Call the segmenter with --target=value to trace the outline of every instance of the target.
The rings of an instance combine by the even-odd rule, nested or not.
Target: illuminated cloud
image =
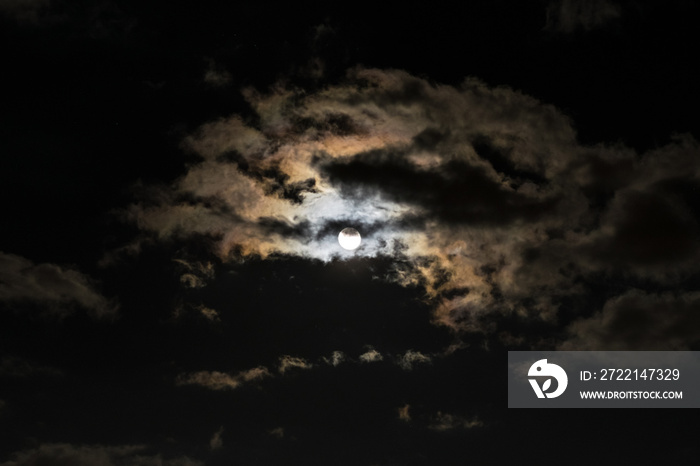
[[[203,305],[201,305],[197,307],[197,309],[204,317],[213,322],[219,322],[220,320],[219,313],[215,310],[210,308]]]
[[[279,362],[278,371],[283,374],[290,369],[295,368],[305,369],[309,369],[313,367],[313,365],[302,358],[287,355],[280,357]]]
[[[333,351],[333,352],[330,358],[328,358],[324,357],[323,359],[326,363],[335,367],[337,366],[346,360],[346,358],[345,354],[341,351]]]
[[[42,304],[49,314],[60,317],[71,314],[76,306],[84,309],[92,316],[96,318],[115,318],[117,311],[116,304],[103,296],[96,290],[94,281],[77,270],[48,263],[35,264],[28,259],[12,254],[0,252],[0,303],[18,304],[27,303]]]
[[[405,370],[411,370],[415,364],[423,364],[431,362],[431,358],[417,351],[409,350],[399,358],[397,362],[400,367]]]
[[[272,376],[267,368],[261,366],[249,370],[240,372],[234,375],[216,371],[203,371],[187,374],[182,374],[177,377],[176,382],[177,385],[199,385],[214,390],[235,389],[246,383]]]
[[[379,352],[374,349],[369,349],[368,351],[360,355],[359,358],[361,362],[369,363],[373,362],[377,362],[383,360],[383,356]]]
[[[185,287],[190,288],[201,288],[207,285],[202,279],[192,274],[187,273],[180,276],[180,281]]]
[[[433,323],[460,332],[491,332],[490,316],[514,314],[555,323],[562,301],[586,293],[585,281],[602,273],[630,275],[670,285],[680,273],[698,271],[698,205],[693,194],[699,185],[698,143],[689,135],[677,135],[666,145],[642,154],[620,144],[580,145],[570,119],[555,108],[507,87],[491,87],[471,77],[458,86],[436,85],[402,71],[353,68],[344,82],[312,92],[281,85],[262,93],[249,87],[242,92],[259,119],[255,126],[236,114],[204,124],[183,141],[183,147],[200,158],[172,186],[151,188],[124,213],[149,239],[163,241],[203,235],[211,240],[213,251],[223,262],[281,255],[324,261],[336,259],[386,257],[395,258],[393,272],[382,278],[408,286],[424,286],[427,300],[433,305]],[[350,224],[361,232],[364,244],[352,253],[338,247],[337,232]],[[207,277],[184,269],[184,286],[199,287]]]

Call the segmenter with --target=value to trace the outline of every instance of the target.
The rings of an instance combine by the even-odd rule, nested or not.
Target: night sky
[[[516,410],[507,408],[507,350],[700,350],[700,70],[700,4],[689,0],[496,0],[453,4],[403,2],[310,4],[256,2],[68,0],[0,0],[0,411],[0,466],[404,465],[653,463],[698,464],[697,413],[693,410]],[[352,252],[340,247],[337,234],[347,226],[359,230],[363,244]]]

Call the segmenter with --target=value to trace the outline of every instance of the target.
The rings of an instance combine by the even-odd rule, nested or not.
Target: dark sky
[[[508,410],[506,395],[507,350],[700,350],[700,172],[697,1],[542,0],[465,2],[457,7],[434,2],[330,5],[219,2],[0,0],[1,107],[0,111],[0,466],[373,465],[452,465],[524,462],[696,464],[698,452],[693,410]],[[344,227],[355,227],[364,239],[359,249],[348,253],[336,240]]]

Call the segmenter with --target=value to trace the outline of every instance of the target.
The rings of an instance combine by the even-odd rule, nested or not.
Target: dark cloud
[[[294,182],[290,182],[290,176],[282,171],[277,165],[272,165],[265,167],[253,167],[244,160],[237,158],[239,170],[260,183],[266,195],[276,196],[289,201],[295,204],[302,204],[305,193],[313,193],[317,192],[315,188],[316,182],[315,178],[310,178]],[[236,159],[232,154],[228,154],[224,160],[229,160]]]
[[[608,0],[555,0],[550,2],[547,8],[547,21],[545,29],[563,33],[572,33],[580,29],[586,31],[601,27],[607,23],[621,16],[622,12],[621,6],[616,2]]]
[[[664,429],[692,421],[690,412],[581,416],[572,425],[568,412],[526,416],[506,408],[503,360],[507,349],[697,349],[699,170],[697,135],[669,134],[696,130],[695,9],[685,0],[654,6],[648,1],[465,2],[452,8],[413,8],[401,3],[369,11],[330,2],[315,8],[252,2],[150,2],[7,0],[0,7],[8,83],[0,129],[4,245],[24,257],[0,254],[0,331],[0,461],[8,465],[160,465],[301,464],[368,465],[509,463],[515,453],[547,442],[543,463],[575,450],[581,462],[597,461],[596,452],[617,463],[689,463],[697,460],[692,429]],[[362,245],[352,252],[338,246],[338,233],[349,226],[362,233]],[[581,449],[578,442],[593,430],[599,434],[594,448]],[[666,448],[625,448],[630,439]],[[72,316],[62,319],[27,318],[34,313]],[[93,319],[112,314],[118,297],[119,319]]]
[[[119,446],[85,445],[79,446],[62,443],[46,443],[35,448],[14,453],[11,460],[1,464],[4,466],[62,466],[66,465],[79,466],[200,466],[204,463],[185,457],[164,458],[160,455],[148,454],[146,448],[142,446]]]
[[[623,266],[667,265],[692,260],[697,254],[699,246],[700,226],[695,215],[682,203],[658,192],[627,191],[616,196],[607,215],[614,232],[611,237],[598,244],[600,260],[607,262],[614,261]]]
[[[493,168],[495,170],[504,177],[510,187],[518,187],[524,183],[529,181],[539,185],[545,185],[548,181],[540,172],[528,170],[524,170],[517,167],[508,153],[513,148],[500,148],[492,144],[488,137],[476,136],[472,142],[472,146],[478,155],[488,161]]]
[[[686,350],[696,347],[700,339],[700,296],[699,292],[685,293],[669,293],[657,294],[636,290],[632,290],[606,302],[602,310],[591,317],[574,322],[568,328],[568,339],[558,347],[563,350],[614,351],[653,351]]]
[[[95,318],[112,318],[116,316],[117,308],[116,304],[98,292],[92,279],[74,269],[48,263],[35,264],[29,260],[16,255],[0,252],[0,301],[12,307],[16,304],[27,303],[41,304],[53,315],[60,317],[67,315],[73,312],[75,306],[85,309]]]
[[[257,220],[257,224],[265,234],[271,235],[273,234],[285,237],[297,238],[302,241],[310,237],[313,230],[308,222],[304,222],[294,223],[286,219],[267,217],[262,217]]]
[[[11,356],[4,356],[0,361],[0,377],[11,377],[15,378],[36,377],[54,377],[63,375],[62,371],[53,367],[43,366],[22,358]]]
[[[223,444],[222,435],[224,431],[224,427],[223,426],[219,428],[219,430],[215,432],[210,441],[210,449],[213,450],[217,450],[222,448]]]
[[[332,162],[323,166],[322,170],[332,184],[339,186],[343,194],[349,197],[362,198],[377,193],[394,202],[408,203],[420,208],[423,216],[437,218],[445,223],[484,224],[509,224],[518,220],[534,221],[542,216],[555,212],[557,199],[541,199],[520,194],[509,186],[497,181],[485,167],[472,165],[458,160],[449,160],[436,169],[423,170],[409,162],[404,153],[380,150],[358,155],[348,162]]]
[[[37,24],[48,11],[52,0],[3,0],[0,4],[0,13],[16,21],[21,24]]]
[[[216,64],[214,60],[208,59],[208,65],[206,70],[204,74],[203,81],[207,84],[213,87],[224,87],[230,84],[232,80],[231,72],[230,73]]]
[[[192,288],[201,288],[206,286],[207,280],[214,278],[214,265],[210,262],[205,263],[199,262],[191,263],[183,259],[174,259],[174,262],[182,266],[183,266],[184,272],[180,277],[180,282],[187,287]]]

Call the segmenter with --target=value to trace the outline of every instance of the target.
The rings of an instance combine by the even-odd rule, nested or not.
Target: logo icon
[[[548,377],[540,387],[537,379],[529,378],[529,381],[538,398],[555,398],[561,395],[566,389],[568,382],[568,378],[566,373],[563,368],[555,364],[547,363],[547,359],[542,359],[535,362],[530,368],[528,372],[528,377],[535,377],[540,378]],[[552,392],[546,392],[551,387],[552,377],[557,381],[557,388]]]

